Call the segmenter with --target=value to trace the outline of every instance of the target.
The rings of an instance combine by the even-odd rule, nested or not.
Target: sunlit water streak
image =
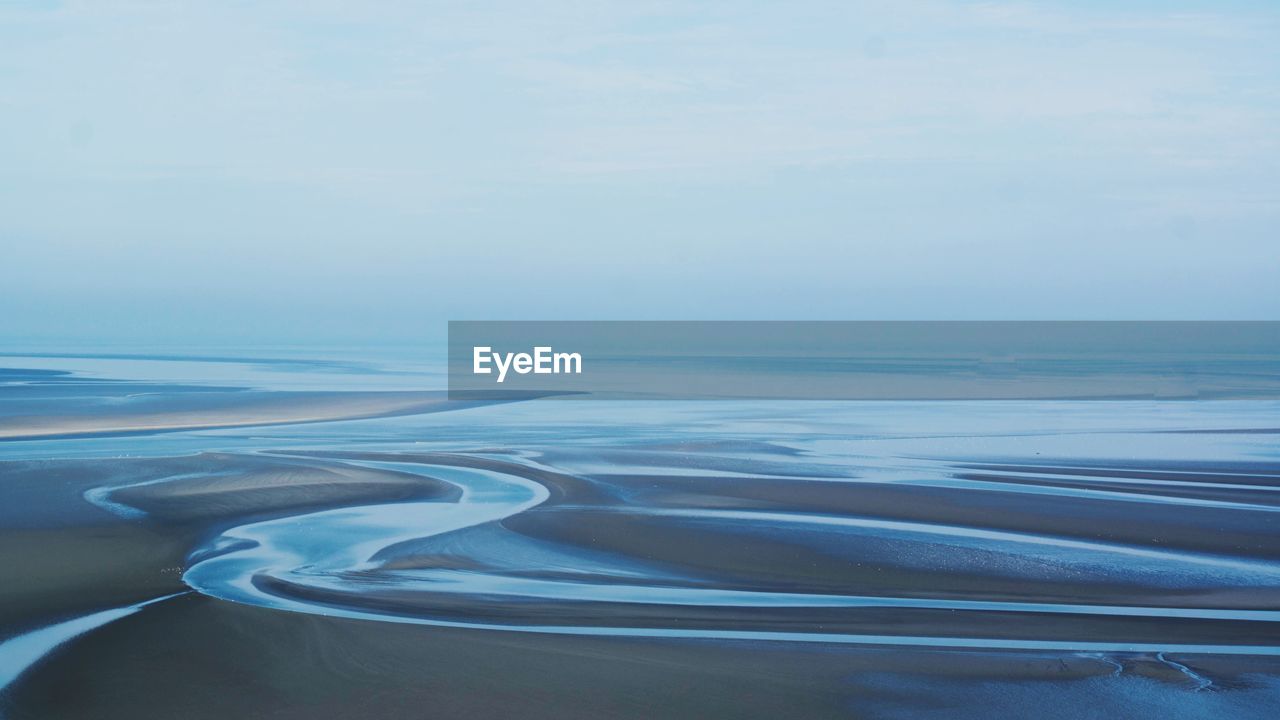
[[[398,543],[443,535],[500,521],[536,506],[548,497],[542,486],[515,475],[403,463],[361,463],[372,467],[427,473],[456,484],[464,490],[459,503],[407,503],[353,507],[257,523],[231,529],[209,544],[208,557],[198,557],[183,579],[204,594],[238,602],[322,615],[416,624],[570,634],[767,640],[888,645],[1116,652],[1207,652],[1229,654],[1280,654],[1280,646],[1165,642],[1097,642],[1066,638],[972,638],[807,631],[738,630],[721,628],[534,624],[514,622],[490,622],[372,610],[364,602],[367,596],[389,591],[503,599],[516,604],[533,600],[726,608],[898,608],[1271,622],[1280,621],[1280,611],[1219,608],[1195,608],[840,595],[679,586],[698,578],[650,575],[648,585],[616,579],[636,575],[636,567],[618,565],[610,582],[552,580],[447,568],[383,570],[373,557]],[[846,533],[943,537],[948,543],[1058,558],[1114,571],[1211,583],[1280,586],[1280,566],[1269,562],[946,525],[800,513],[622,507],[609,512],[658,515],[785,531],[790,525],[835,527]],[[289,592],[280,592],[263,579],[286,580]],[[309,598],[307,591],[322,591],[319,599]],[[512,535],[498,525],[493,531]]]
[[[126,606],[100,611],[43,627],[0,642],[0,691],[1,693],[29,668],[61,645],[85,633],[114,621],[133,614],[149,606],[186,593],[177,593]]]

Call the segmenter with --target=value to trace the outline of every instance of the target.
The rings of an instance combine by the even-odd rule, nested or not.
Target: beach
[[[81,402],[84,434],[64,420],[56,437],[35,437],[51,424],[22,425],[39,393],[27,386],[4,412],[12,436],[0,448],[0,713],[5,718],[148,717],[631,717],[1272,717],[1280,700],[1279,466],[1272,453],[1275,401],[710,403],[544,402],[457,406],[394,388],[331,402],[348,389],[307,389],[322,414],[264,415],[261,404],[297,410],[288,390],[259,386],[237,410],[235,389],[155,382],[143,413],[100,413]],[[41,417],[68,414],[60,398]]]

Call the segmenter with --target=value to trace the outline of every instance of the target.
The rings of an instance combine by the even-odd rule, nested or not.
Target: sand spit
[[[159,401],[144,398],[87,413],[73,409],[0,417],[0,440],[45,439],[68,437],[156,433],[189,430],[321,422],[416,414],[463,408],[468,404],[448,401],[442,392],[266,392],[236,391],[179,395]]]

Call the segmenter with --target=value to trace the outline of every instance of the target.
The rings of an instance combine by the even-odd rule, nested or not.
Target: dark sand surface
[[[0,465],[0,643],[28,637],[64,621],[178,594],[67,638],[0,690],[0,718],[738,718],[1276,718],[1280,707],[1280,525],[1280,471],[1267,435],[1215,433],[1192,462],[1201,438],[1140,429],[1127,435],[1021,437],[1023,421],[1044,411],[1015,408],[1004,432],[972,436],[985,450],[950,458],[942,441],[850,432],[829,418],[762,421],[767,433],[720,415],[684,423],[679,415],[603,430],[594,416],[580,426],[530,413],[527,427],[503,428],[497,416],[434,422],[402,418],[362,427],[359,443],[290,426],[246,435],[192,433],[182,441],[202,451],[167,453],[153,432],[389,415],[457,407],[424,395],[207,392],[192,388],[115,413],[75,404],[60,390],[48,413],[0,412],[0,429],[61,438],[49,444],[15,442]],[[69,437],[126,433],[146,457],[117,457],[117,446]],[[964,426],[946,436],[970,441]],[[910,422],[937,422],[927,410]]]
[[[420,476],[350,466],[217,453],[191,456],[167,458],[0,462],[7,502],[0,509],[0,626],[23,627],[60,617],[141,601],[187,589],[180,579],[191,550],[216,527],[249,518],[269,518],[323,507],[410,500],[456,500],[457,488]],[[83,495],[92,488],[114,488],[102,495],[107,502],[120,502],[142,511],[138,517],[121,517],[87,501]]]
[[[1168,662],[1145,656],[1118,659],[1125,674],[1116,677],[1115,661],[1085,656],[990,652],[984,653],[806,646],[802,644],[647,640],[575,637],[401,626],[271,611],[184,595],[97,630],[46,660],[12,696],[9,718],[366,718],[513,717],[581,718],[712,717],[886,717],[937,711],[940,717],[987,717],[1005,707],[996,717],[1177,717],[1178,702],[1228,718],[1268,718],[1267,706],[1249,693],[1249,687],[1280,671],[1275,661],[1224,657],[1170,658],[1235,689],[1197,693],[1197,682]],[[1054,705],[1062,688],[1091,683],[1093,696],[1082,705]],[[1009,706],[1009,688],[1020,688],[1019,706]],[[954,695],[956,687],[970,688],[968,695]]]

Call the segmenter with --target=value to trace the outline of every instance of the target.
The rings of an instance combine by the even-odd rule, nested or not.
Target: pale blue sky
[[[642,3],[35,2],[3,0],[0,10],[0,340],[276,341],[410,340],[452,318],[797,318],[1208,318],[1280,318],[1280,4],[1226,2],[798,2]]]

